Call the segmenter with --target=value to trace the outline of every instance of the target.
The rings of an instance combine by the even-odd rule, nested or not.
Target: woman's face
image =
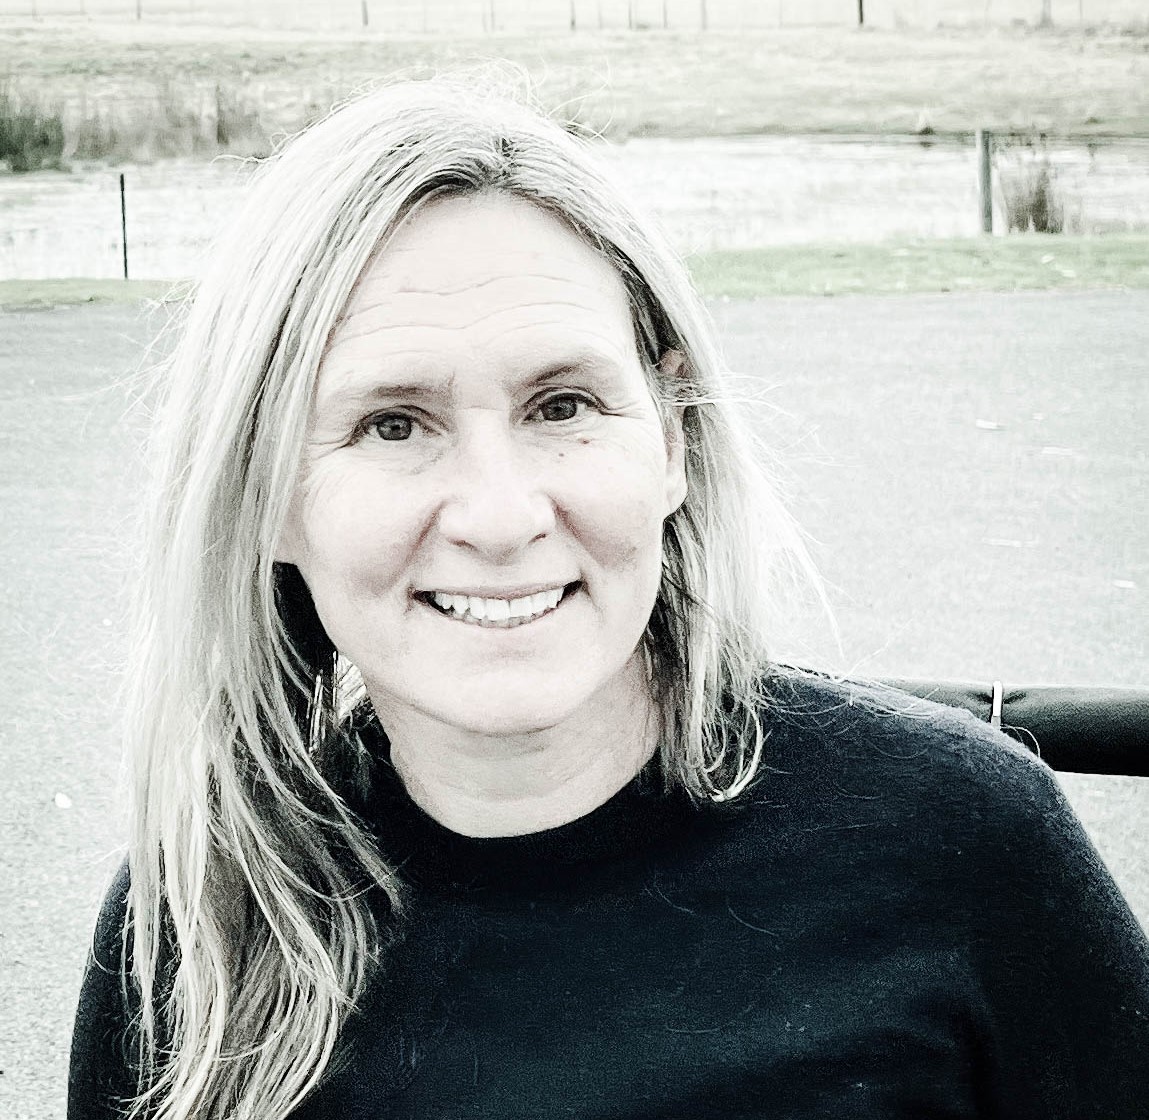
[[[660,578],[663,521],[684,500],[685,486],[680,427],[667,437],[639,360],[626,294],[616,271],[557,218],[522,200],[490,194],[439,200],[416,214],[366,269],[334,333],[321,365],[306,447],[278,559],[298,565],[333,645],[358,667],[382,721],[416,715],[474,733],[509,736],[555,727],[584,706],[637,679],[638,647],[653,607]]]

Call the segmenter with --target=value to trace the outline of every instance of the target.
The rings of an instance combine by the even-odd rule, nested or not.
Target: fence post
[[[126,203],[125,180],[124,173],[119,173],[119,182],[121,217],[122,256],[123,272],[123,278],[127,281],[129,277],[128,258],[128,249],[126,219]]]
[[[857,20],[859,28],[864,26],[864,0],[857,0]]]
[[[361,21],[363,29],[369,27],[369,13],[367,0],[361,0]]]
[[[700,22],[701,30],[704,32],[708,30],[708,21],[707,0],[700,0]]]
[[[663,0],[662,7],[662,27],[664,31],[668,29],[668,4],[667,0]]]
[[[989,130],[978,129],[976,133],[976,144],[978,156],[978,176],[980,217],[982,233],[993,234],[992,177],[991,146],[992,134]]]
[[[570,30],[572,33],[577,31],[577,21],[576,0],[570,0],[570,12],[569,16]]]

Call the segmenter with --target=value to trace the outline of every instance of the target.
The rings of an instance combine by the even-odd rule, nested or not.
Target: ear
[[[688,491],[685,464],[685,440],[683,424],[684,406],[672,405],[664,422],[667,455],[666,492],[667,501],[665,516],[669,517],[682,505]],[[680,379],[686,362],[683,352],[669,349],[660,359],[658,366],[663,384],[673,384]]]

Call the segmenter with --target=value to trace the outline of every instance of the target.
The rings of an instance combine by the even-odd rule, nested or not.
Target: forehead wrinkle
[[[360,330],[352,332],[338,328],[333,334],[323,354],[322,362],[326,362],[330,357],[349,345],[383,334],[407,331],[412,329],[413,324],[407,323],[384,322],[365,326]],[[421,353],[418,348],[394,350],[389,353],[397,356],[408,353]],[[420,329],[426,329],[415,324]]]
[[[607,294],[599,284],[573,282],[566,277],[545,277],[518,274],[498,276],[479,283],[469,283],[454,287],[446,287],[440,284],[424,287],[405,286],[387,289],[377,294],[371,302],[352,303],[343,317],[336,324],[335,331],[339,332],[355,321],[412,301],[447,300],[464,295],[468,295],[501,282],[519,284],[526,280],[546,280],[567,288],[574,288],[591,293],[595,298]],[[557,295],[547,295],[540,293],[536,302],[589,308],[589,303],[573,297],[563,298]],[[616,293],[628,305],[626,288],[619,282]],[[517,305],[522,305],[522,301],[512,301]]]
[[[626,332],[624,344],[621,350],[618,344],[619,340],[613,331],[607,326],[601,326],[597,319],[581,338],[578,347],[581,353],[587,350],[586,338],[593,339],[597,344],[594,349],[602,354],[600,360],[607,359],[617,362],[620,358],[630,356],[630,350],[637,354],[637,342],[629,321],[625,322]],[[550,321],[544,320],[523,324],[513,325],[501,331],[500,338],[505,340],[525,333],[529,334],[551,327],[569,327],[569,324],[561,319]],[[549,335],[547,341],[553,341],[560,345],[567,341],[563,336]],[[586,364],[585,362],[571,364]]]
[[[570,308],[584,311],[595,324],[603,320],[602,312],[574,300],[548,300],[544,303],[480,309],[469,317],[458,322],[430,324],[419,320],[365,323],[357,330],[337,329],[327,349],[325,357],[332,355],[347,345],[375,335],[413,330],[441,332],[451,335],[472,329],[483,322],[522,311],[525,306],[533,307]],[[552,326],[570,327],[570,321],[558,318],[553,320],[537,319],[507,329],[503,334],[508,335],[520,331]],[[622,320],[629,333],[631,329],[630,316],[626,315]]]
[[[370,277],[350,303],[344,314],[335,325],[334,333],[340,332],[349,324],[376,311],[399,298],[451,297],[477,291],[505,281],[516,283],[532,279],[588,291],[597,296],[604,294],[603,285],[599,281],[583,280],[565,273],[535,272],[526,271],[519,273],[502,273],[485,279],[465,281],[454,286],[437,282],[430,286],[424,287],[401,281],[394,288],[385,283],[390,279],[385,272],[382,277]],[[615,271],[607,265],[616,293],[628,302],[625,286]],[[540,301],[566,305],[583,306],[578,301],[547,298]],[[370,290],[384,285],[383,291],[366,298]]]

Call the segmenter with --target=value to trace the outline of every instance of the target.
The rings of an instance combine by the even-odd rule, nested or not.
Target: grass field
[[[1049,235],[894,242],[879,244],[821,244],[701,254],[687,260],[696,283],[704,295],[716,298],[751,298],[764,296],[891,294],[961,291],[1078,290],[1105,288],[1149,288],[1149,235],[1114,235],[1098,238]],[[98,279],[0,280],[0,309],[64,306],[88,303],[123,303],[161,299],[173,293],[171,282]]]
[[[711,253],[692,258],[689,262],[698,288],[709,296],[742,297],[785,295],[897,294],[911,292],[998,291],[1110,288],[1149,288],[1149,236],[1139,235],[1088,238],[1053,235],[1032,235],[1011,237],[893,242],[878,244],[806,245]]]
[[[223,149],[261,151],[363,85],[399,74],[416,74],[498,60],[529,72],[544,102],[595,131],[615,138],[639,135],[684,136],[773,132],[896,133],[968,133],[978,127],[1078,135],[1149,135],[1149,32],[1039,31],[1024,29],[879,30],[862,33],[844,27],[791,28],[733,33],[664,32],[438,37],[275,31],[196,25],[41,20],[0,24],[0,54],[11,101],[65,116],[70,149],[122,158]]]

